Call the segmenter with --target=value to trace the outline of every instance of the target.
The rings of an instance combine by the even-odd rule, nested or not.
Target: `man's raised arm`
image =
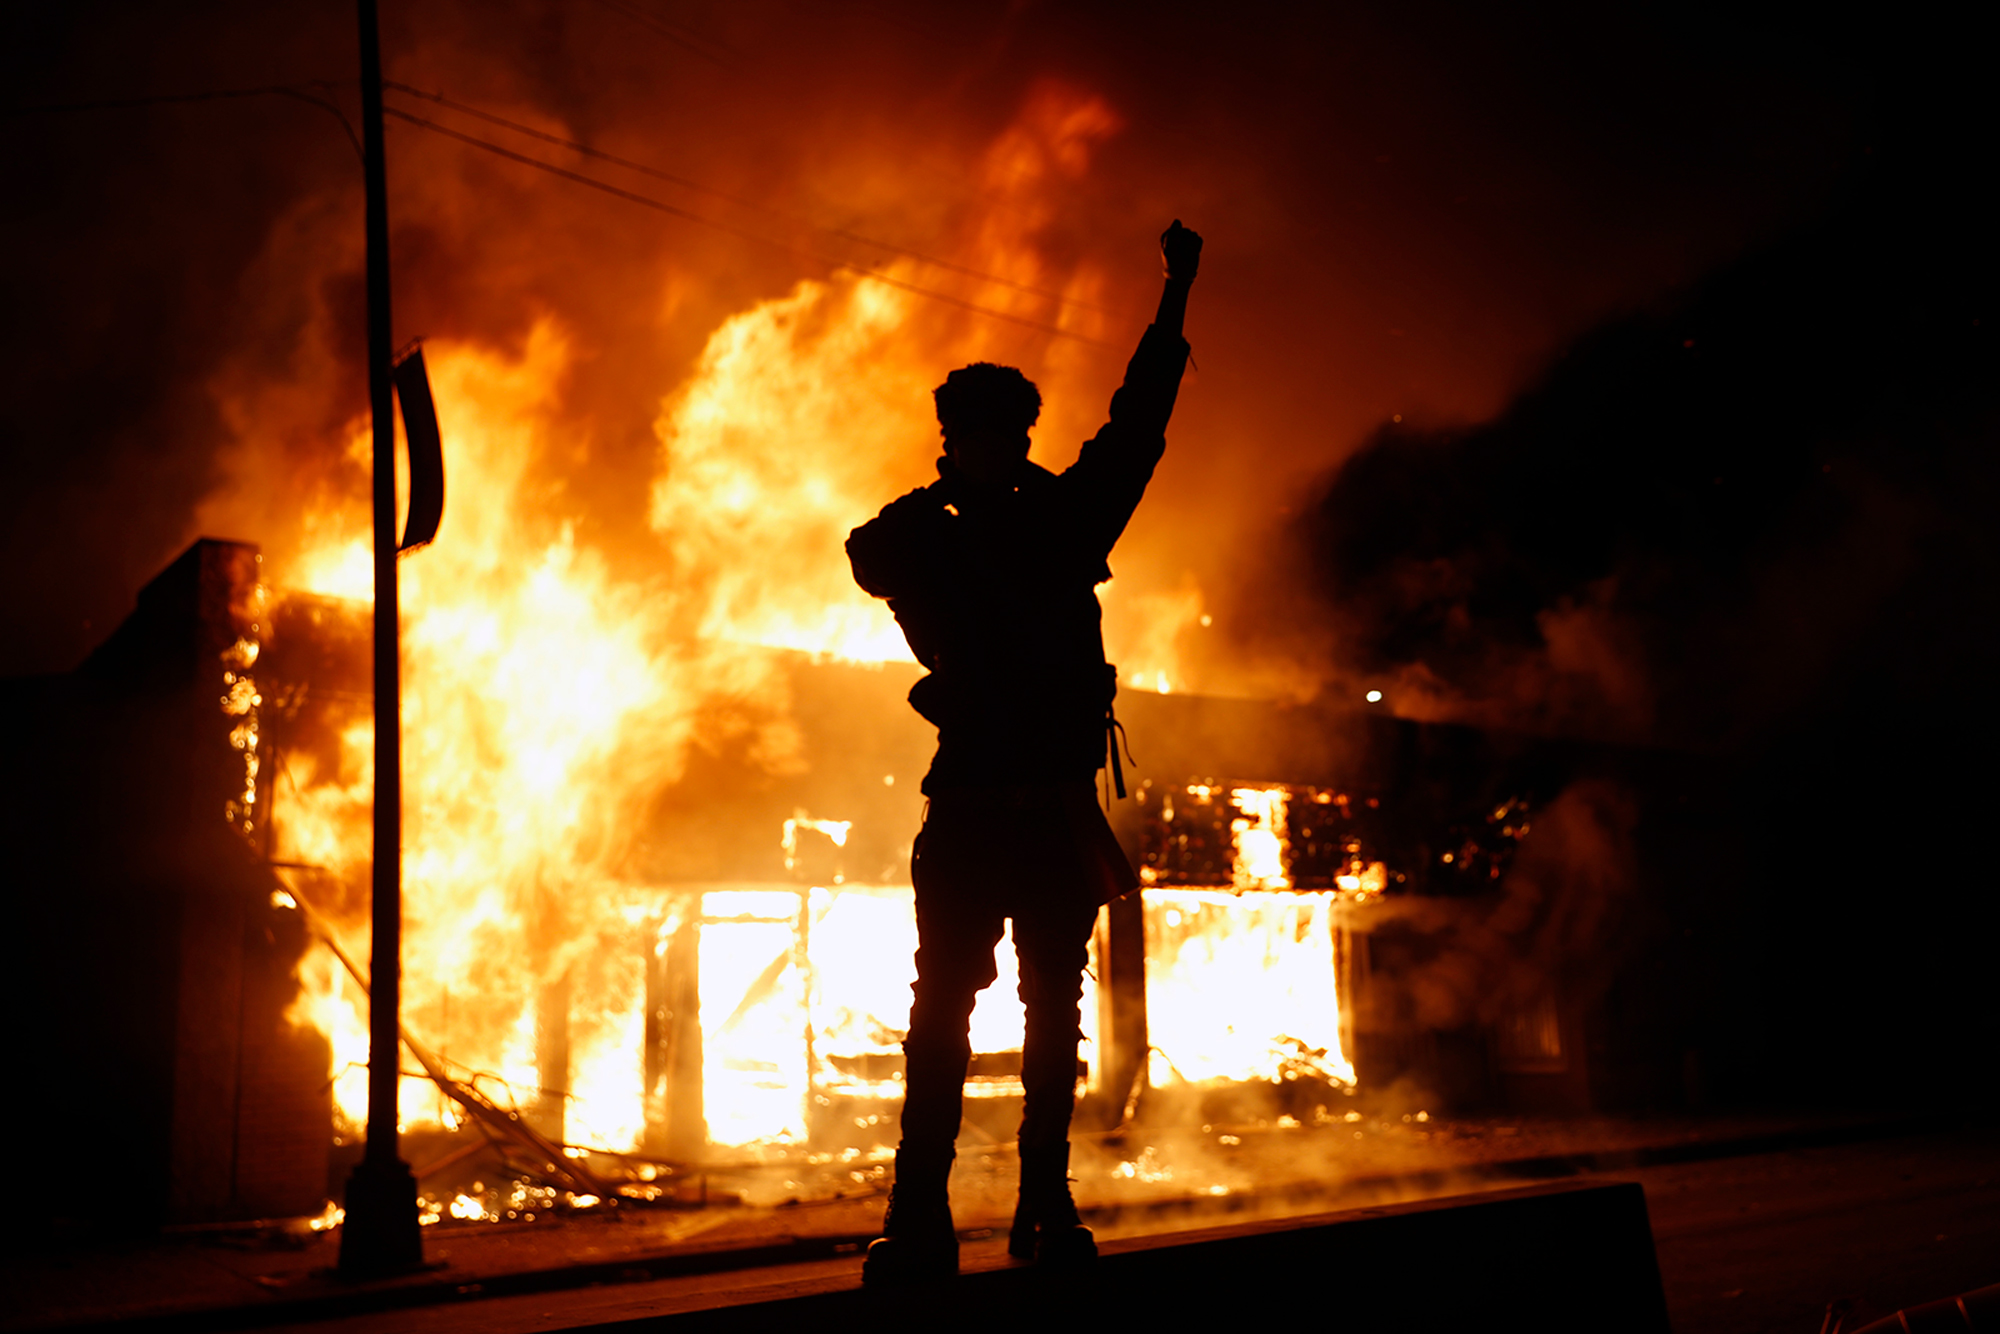
[[[1161,237],[1165,282],[1156,320],[1146,331],[1128,364],[1123,383],[1112,397],[1107,425],[1082,447],[1078,460],[1063,476],[1092,498],[1088,540],[1102,552],[1109,553],[1140,500],[1165,447],[1164,433],[1174,408],[1190,349],[1182,333],[1188,294],[1198,266],[1202,239],[1176,220]]]
[[[1175,219],[1160,239],[1165,272],[1164,288],[1154,323],[1155,327],[1177,338],[1182,336],[1188,293],[1198,270],[1202,238]]]
[[[1125,447],[1151,453],[1146,462],[1148,475],[1163,446],[1164,431],[1173,409],[1189,349],[1182,332],[1189,291],[1198,268],[1202,238],[1176,220],[1160,239],[1166,275],[1157,315],[1128,364],[1125,380],[1113,398],[1109,414],[1114,432],[1124,438]]]

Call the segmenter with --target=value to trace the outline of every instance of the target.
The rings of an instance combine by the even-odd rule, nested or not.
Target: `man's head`
[[[1028,452],[1028,431],[1038,419],[1042,400],[1035,385],[1016,369],[980,362],[952,372],[933,393],[947,455],[957,470],[980,485],[1009,486]]]

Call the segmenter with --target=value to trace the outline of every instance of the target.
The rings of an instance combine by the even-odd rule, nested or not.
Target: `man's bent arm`
[[[921,589],[938,575],[939,526],[942,518],[942,504],[930,488],[920,488],[891,503],[874,519],[852,531],[845,545],[857,584],[874,597],[889,599],[908,595]]]

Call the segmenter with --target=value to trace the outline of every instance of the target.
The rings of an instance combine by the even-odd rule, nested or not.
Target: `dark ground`
[[[1434,1122],[1367,1121],[1312,1127],[1216,1127],[1209,1136],[1079,1148],[1078,1195],[1103,1240],[1221,1223],[1471,1192],[1551,1179],[1638,1180],[1645,1188],[1674,1327],[1683,1332],[1817,1331],[1829,1301],[1854,1299],[1848,1328],[1900,1307],[2000,1280],[2000,1132],[1987,1125],[1736,1116],[1702,1121]],[[116,1322],[129,1328],[416,1331],[478,1330],[485,1334],[581,1327],[858,1283],[857,1247],[879,1222],[881,1199],[868,1188],[837,1198],[820,1179],[753,1183],[752,1198],[796,1184],[801,1201],[607,1217],[583,1215],[539,1225],[445,1225],[426,1230],[431,1273],[394,1284],[350,1289],[323,1273],[337,1252],[331,1233],[303,1241],[222,1233],[13,1256],[0,1272],[11,1297],[0,1328],[25,1329]],[[1004,1227],[1010,1155],[965,1146],[955,1192],[968,1269],[1004,1265]]]

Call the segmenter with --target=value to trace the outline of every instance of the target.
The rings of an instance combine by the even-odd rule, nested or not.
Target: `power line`
[[[1092,346],[1118,351],[1113,343],[1055,325],[994,308],[887,275],[854,262],[808,250],[706,216],[512,150],[387,105],[384,113],[485,151],[663,213],[961,309]],[[8,108],[5,114],[18,115],[127,108],[280,95],[319,107],[336,116],[358,154],[362,148],[350,122],[338,105],[305,91],[345,86],[325,80],[302,85],[272,85]],[[777,211],[621,157],[508,120],[437,94],[385,79],[384,86],[433,101],[524,134],[777,217],[801,222]],[[1098,307],[861,235],[804,223],[815,231],[864,244],[1028,294],[1104,314],[1111,313]]]
[[[384,80],[384,86],[428,100],[526,136],[604,161],[777,218],[802,225],[823,234],[911,258],[939,268],[1094,313],[1114,314],[1102,306],[1022,283],[893,243],[839,228],[825,227],[770,207],[568,138],[546,132],[437,93],[392,80]]]
[[[140,97],[96,100],[71,103],[38,105],[7,108],[8,115],[64,112],[244,98],[285,93],[294,90],[288,84],[243,88],[211,90],[191,93],[151,95]]]
[[[355,152],[365,165],[366,154],[362,144],[346,114],[338,105],[328,100],[308,94],[296,89],[277,89],[277,93],[327,110],[338,120]]]
[[[973,312],[1057,336],[1116,351],[1114,344],[1061,327],[989,307],[864,268],[852,262],[820,254],[701,215],[657,199],[515,151],[387,105],[384,113],[507,159],[663,213],[868,279]]]
[[[717,39],[707,37],[692,29],[657,18],[633,6],[614,0],[597,0],[601,5],[618,13],[669,41],[733,73],[740,72],[737,67],[706,49],[698,43],[705,43],[735,55],[732,49]]]
[[[282,96],[321,108],[335,116],[358,155],[364,155],[360,141],[345,112],[335,103],[307,92],[306,88],[329,89],[341,86],[327,81],[314,81],[303,85],[274,85],[184,93],[7,108],[6,115],[20,115],[128,108],[269,96]]]

